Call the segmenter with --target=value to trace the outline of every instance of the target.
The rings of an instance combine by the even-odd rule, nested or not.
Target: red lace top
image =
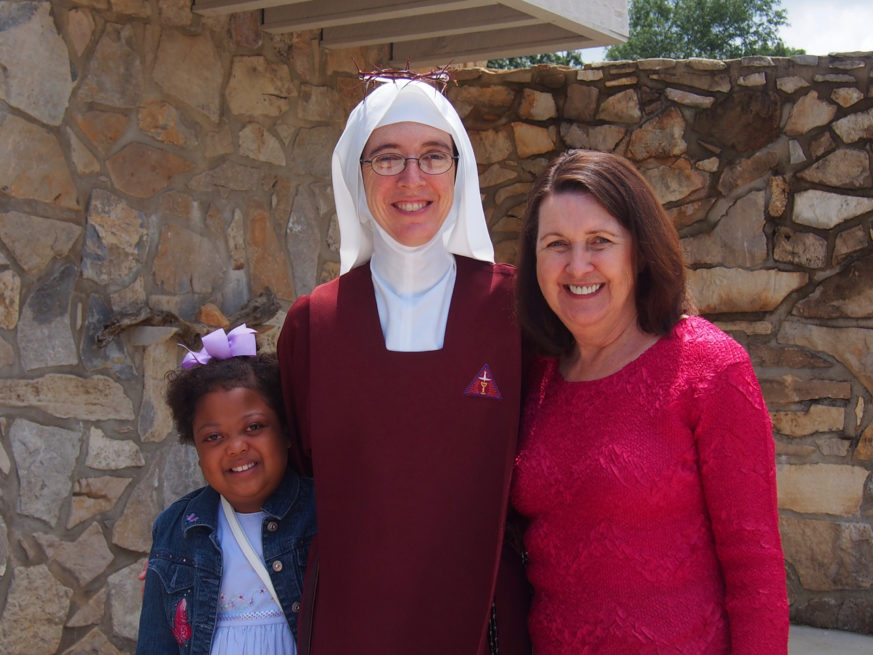
[[[530,522],[524,539],[529,554],[528,577],[535,591],[529,622],[535,655],[628,655],[663,654],[700,655],[783,655],[787,654],[788,616],[784,568],[777,520],[774,450],[770,421],[750,360],[741,346],[701,317],[682,319],[672,332],[614,375],[595,381],[564,382],[554,359],[539,359],[532,373],[512,491],[512,503]]]

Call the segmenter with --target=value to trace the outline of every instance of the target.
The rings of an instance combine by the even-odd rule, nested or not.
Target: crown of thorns
[[[457,85],[450,67],[452,62],[442,67],[432,69],[428,72],[419,72],[411,69],[409,60],[407,60],[406,67],[402,69],[390,68],[379,68],[365,72],[355,63],[358,73],[358,77],[364,85],[365,93],[369,93],[376,83],[395,82],[399,80],[409,80],[422,81],[430,84],[436,88],[443,94],[450,83]]]

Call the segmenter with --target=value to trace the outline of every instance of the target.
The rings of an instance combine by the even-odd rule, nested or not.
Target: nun
[[[421,80],[393,79],[378,86],[353,109],[332,156],[332,176],[340,235],[341,276],[297,300],[288,312],[278,343],[284,397],[302,471],[315,477],[319,534],[310,552],[300,623],[299,649],[303,655],[474,655],[527,653],[523,575],[504,539],[509,483],[516,450],[521,390],[521,341],[513,310],[513,267],[494,263],[471,142],[455,109],[435,87]]]

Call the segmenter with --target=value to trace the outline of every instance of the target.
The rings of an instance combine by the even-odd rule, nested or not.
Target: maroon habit
[[[458,268],[442,350],[422,352],[393,352],[385,349],[369,266],[362,266],[302,297],[290,308],[278,346],[289,419],[299,438],[303,470],[310,466],[315,478],[319,532],[317,543],[318,575],[307,573],[308,593],[314,593],[314,603],[303,601],[302,633],[311,632],[311,655],[475,655],[488,651],[487,630],[501,553],[510,477],[516,448],[521,387],[521,347],[512,304],[513,268],[456,256]],[[498,593],[497,610],[501,654],[523,652],[521,642],[504,631],[524,632],[524,614],[504,614]]]

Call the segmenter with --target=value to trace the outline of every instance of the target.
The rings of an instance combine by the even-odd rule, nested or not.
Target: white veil
[[[341,238],[341,274],[369,260],[373,251],[373,230],[376,224],[366,203],[359,160],[363,149],[373,130],[384,125],[407,121],[425,124],[447,132],[452,136],[459,155],[453,204],[437,238],[441,239],[449,252],[493,263],[494,256],[481,201],[475,157],[470,140],[459,116],[447,99],[428,83],[404,79],[385,83],[371,93],[355,107],[335,148],[332,159],[332,176],[336,208]]]

